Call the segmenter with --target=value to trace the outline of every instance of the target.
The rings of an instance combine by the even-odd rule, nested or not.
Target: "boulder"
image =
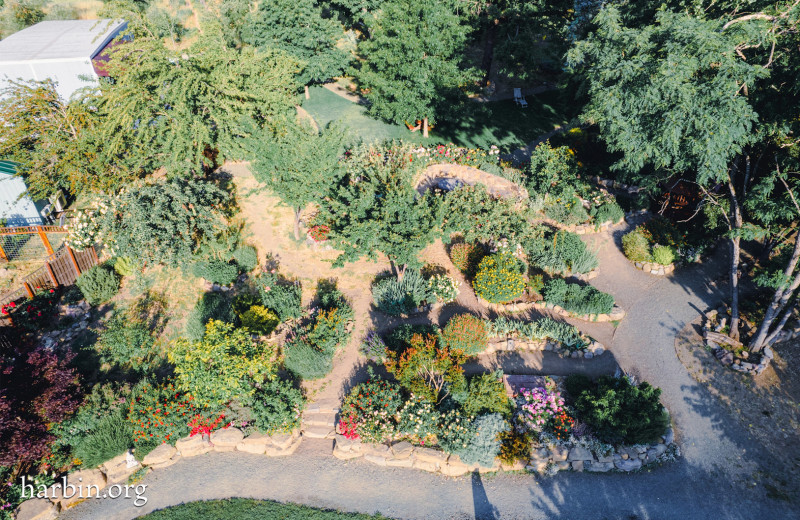
[[[230,427],[213,432],[209,438],[215,449],[220,448],[226,448],[235,449],[238,444],[243,441],[244,435],[242,431],[237,428]]]
[[[362,443],[361,451],[365,456],[370,455],[382,457],[386,457],[391,456],[391,452],[389,446],[384,444],[380,444]]]
[[[551,450],[551,454],[552,460],[557,461],[567,461],[569,453],[569,449],[563,446],[554,446]]]
[[[414,459],[412,457],[402,458],[403,459],[392,458],[386,459],[386,466],[391,467],[413,468]]]
[[[585,470],[592,472],[605,472],[609,471],[614,468],[614,464],[611,462],[593,462],[587,466]]]
[[[58,506],[44,498],[35,498],[24,501],[20,504],[15,511],[15,516],[16,520],[51,520],[56,518],[58,514]]]
[[[632,471],[640,469],[642,466],[642,462],[637,458],[633,459],[615,461],[614,466],[621,471]]]
[[[143,467],[128,451],[102,464],[100,468],[106,476],[107,482],[111,484],[127,481],[128,477]]]
[[[582,460],[571,461],[571,470],[576,471],[580,472],[584,470],[584,461]]]
[[[395,444],[391,447],[391,451],[393,454],[393,458],[398,459],[405,459],[409,457],[413,453],[414,449],[413,445],[407,441],[403,441]]]
[[[237,444],[236,449],[242,452],[254,454],[264,454],[267,446],[271,446],[272,445],[270,437],[264,434],[257,432],[245,437],[241,442]]]
[[[436,450],[429,448],[417,448],[415,451],[415,457],[418,461],[422,461],[429,462],[436,464],[443,464],[447,461],[448,457],[444,452]]]
[[[177,450],[175,447],[165,443],[163,443],[143,457],[142,463],[147,466],[151,466],[164,463],[168,461],[176,454]]]
[[[602,463],[612,463],[614,460],[614,455],[613,450],[612,452],[606,455],[602,455],[598,453],[595,453],[595,457],[597,462]]]
[[[181,456],[180,452],[176,452],[171,458],[163,462],[149,466],[149,469],[159,469],[163,468],[168,467],[175,464],[179,460]]]
[[[84,500],[98,495],[101,489],[106,486],[106,479],[104,474],[97,469],[79,471],[69,474],[66,478],[66,492],[62,487],[64,483],[63,479],[56,482],[50,489],[49,495],[52,502],[57,503],[61,510],[67,509]]]
[[[673,443],[674,441],[674,431],[672,428],[668,428],[664,435],[662,437],[664,444],[668,445]]]
[[[572,448],[569,452],[568,459],[570,461],[581,461],[585,460],[590,461],[594,459],[593,455],[588,449],[578,446]]]
[[[340,434],[336,434],[334,440],[336,448],[342,451],[347,452],[352,451],[356,443],[361,444],[357,439],[349,439],[344,436]]]
[[[365,454],[364,459],[374,464],[381,466],[387,466],[387,458],[382,456],[370,454]]]
[[[356,458],[363,456],[362,452],[341,449],[338,444],[334,446],[333,452],[333,456],[341,460],[348,460]]]
[[[432,472],[436,472],[440,466],[436,463],[423,460],[414,460],[412,468],[419,469],[425,471]]]
[[[535,460],[531,460],[529,465],[525,469],[531,472],[535,472],[539,474],[543,474],[545,473],[550,462],[546,460],[541,460],[537,459]]]
[[[550,450],[546,448],[540,448],[531,451],[531,460],[549,460],[551,456]]]
[[[209,453],[214,447],[200,435],[193,435],[195,436],[190,436],[179,439],[176,443],[176,448],[182,457],[191,457]]]
[[[270,436],[271,442],[273,445],[281,449],[285,449],[289,447],[299,436],[299,432],[295,431],[289,433],[275,433]]]
[[[273,445],[267,446],[265,452],[266,455],[271,457],[278,456],[288,456],[293,454],[298,448],[300,444],[301,437],[299,437],[291,444],[285,448],[281,448],[277,446]]]

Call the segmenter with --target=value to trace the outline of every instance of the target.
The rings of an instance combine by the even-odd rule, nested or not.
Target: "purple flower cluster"
[[[528,428],[534,431],[542,431],[555,415],[563,411],[564,401],[559,391],[549,390],[543,387],[538,387],[533,389],[520,388],[520,394],[523,400],[520,410],[519,418]]]

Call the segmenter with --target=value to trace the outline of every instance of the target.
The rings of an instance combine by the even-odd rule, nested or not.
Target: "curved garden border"
[[[658,276],[665,276],[675,271],[675,264],[673,263],[666,265],[658,264],[654,262],[633,262],[629,260],[629,261],[635,268],[650,274]]]
[[[602,355],[606,350],[605,346],[592,338],[587,337],[590,341],[589,345],[583,350],[578,350],[570,349],[553,340],[533,340],[525,338],[513,334],[505,337],[497,337],[489,338],[484,354],[492,354],[499,351],[520,351],[524,350],[539,351],[550,351],[558,353],[565,357],[590,359]]]
[[[735,346],[739,343],[721,332],[724,325],[724,321],[718,323],[717,318],[720,314],[727,314],[728,310],[724,305],[717,309],[713,309],[705,313],[705,317],[703,321],[703,336],[707,346],[711,348],[715,357],[723,365],[737,372],[759,375],[770,365],[774,357],[772,346],[778,343],[800,338],[800,324],[796,325],[794,329],[781,331],[772,342],[766,345],[760,353],[760,359],[758,363],[753,363],[749,351],[747,357],[738,357],[731,351],[723,347],[721,343]]]
[[[550,310],[556,314],[566,317],[580,319],[584,321],[599,322],[607,322],[622,320],[626,314],[625,310],[615,304],[611,313],[603,314],[594,314],[578,315],[568,311],[556,305],[549,304],[545,302],[532,302],[501,304],[497,304],[491,303],[476,295],[476,296],[481,303],[491,310],[500,313],[509,313],[522,312],[534,309],[545,309]]]
[[[529,195],[526,189],[509,180],[473,167],[448,163],[431,164],[421,172],[413,183],[415,189],[421,194],[437,185],[439,181],[447,179],[455,179],[467,185],[483,184],[492,196],[505,198],[523,200],[527,199]]]
[[[561,230],[572,232],[578,235],[583,235],[604,232],[610,228],[625,221],[625,216],[616,221],[611,221],[611,220],[600,223],[599,225],[591,223],[586,223],[575,225],[567,225],[548,220],[548,223]]]

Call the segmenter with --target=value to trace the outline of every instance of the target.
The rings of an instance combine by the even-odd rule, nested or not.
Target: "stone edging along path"
[[[672,273],[675,269],[675,264],[664,265],[653,262],[631,262],[635,268],[650,274],[658,276],[664,276]]]
[[[476,295],[479,301],[488,308],[493,311],[500,313],[509,313],[524,312],[533,309],[547,309],[558,315],[566,317],[580,319],[584,321],[599,322],[608,322],[621,320],[625,317],[626,311],[615,304],[611,312],[612,313],[579,315],[566,310],[559,306],[543,302],[527,302],[504,304],[494,304],[487,301]]]
[[[536,351],[549,351],[557,353],[565,357],[590,359],[601,355],[607,350],[604,345],[591,338],[588,346],[583,350],[572,350],[555,341],[549,340],[532,340],[514,335],[511,336],[490,338],[487,347],[482,353],[491,354],[496,352],[529,350]]]
[[[97,486],[98,492],[107,486],[127,483],[130,476],[141,470],[155,470],[171,466],[183,458],[188,458],[212,452],[227,452],[236,451],[273,457],[293,455],[303,439],[298,429],[290,433],[281,433],[270,435],[255,433],[245,437],[242,431],[237,428],[232,427],[212,432],[208,441],[200,435],[190,436],[178,440],[175,446],[166,443],[162,444],[146,455],[140,463],[128,451],[102,464],[98,468],[81,470],[70,474],[66,477],[67,486],[80,484],[85,489],[89,486]],[[78,494],[67,497],[61,488],[60,481],[50,487],[48,494],[49,499],[37,498],[25,501],[21,504],[16,520],[26,520],[54,518],[57,513],[70,508],[85,500],[86,496]]]

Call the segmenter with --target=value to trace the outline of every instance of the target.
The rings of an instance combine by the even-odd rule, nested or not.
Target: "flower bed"
[[[689,255],[690,249],[686,241],[686,234],[681,232],[672,222],[662,216],[656,216],[628,233],[622,237],[623,252],[636,268],[654,275],[664,276],[674,271],[676,262],[683,256],[687,262],[693,259]]]
[[[489,337],[485,353],[489,354],[506,351],[550,351],[565,357],[590,359],[603,354],[606,350],[604,346],[592,338],[582,334],[574,326],[547,318],[532,322],[526,322],[500,317],[492,321],[487,321],[485,324]]]
[[[373,303],[376,308],[385,314],[404,317],[428,311],[432,308],[438,308],[454,301],[458,295],[460,282],[445,274],[434,274],[427,278],[419,271],[408,268],[401,280],[393,276],[385,276],[376,280],[373,284],[372,289]]]
[[[544,302],[539,301],[502,304],[495,304],[478,297],[478,300],[489,309],[498,313],[516,313],[525,312],[534,309],[547,309],[561,316],[580,319],[585,321],[600,322],[607,322],[622,320],[627,313],[621,307],[614,305],[610,313],[579,315],[568,311],[558,306]]]

